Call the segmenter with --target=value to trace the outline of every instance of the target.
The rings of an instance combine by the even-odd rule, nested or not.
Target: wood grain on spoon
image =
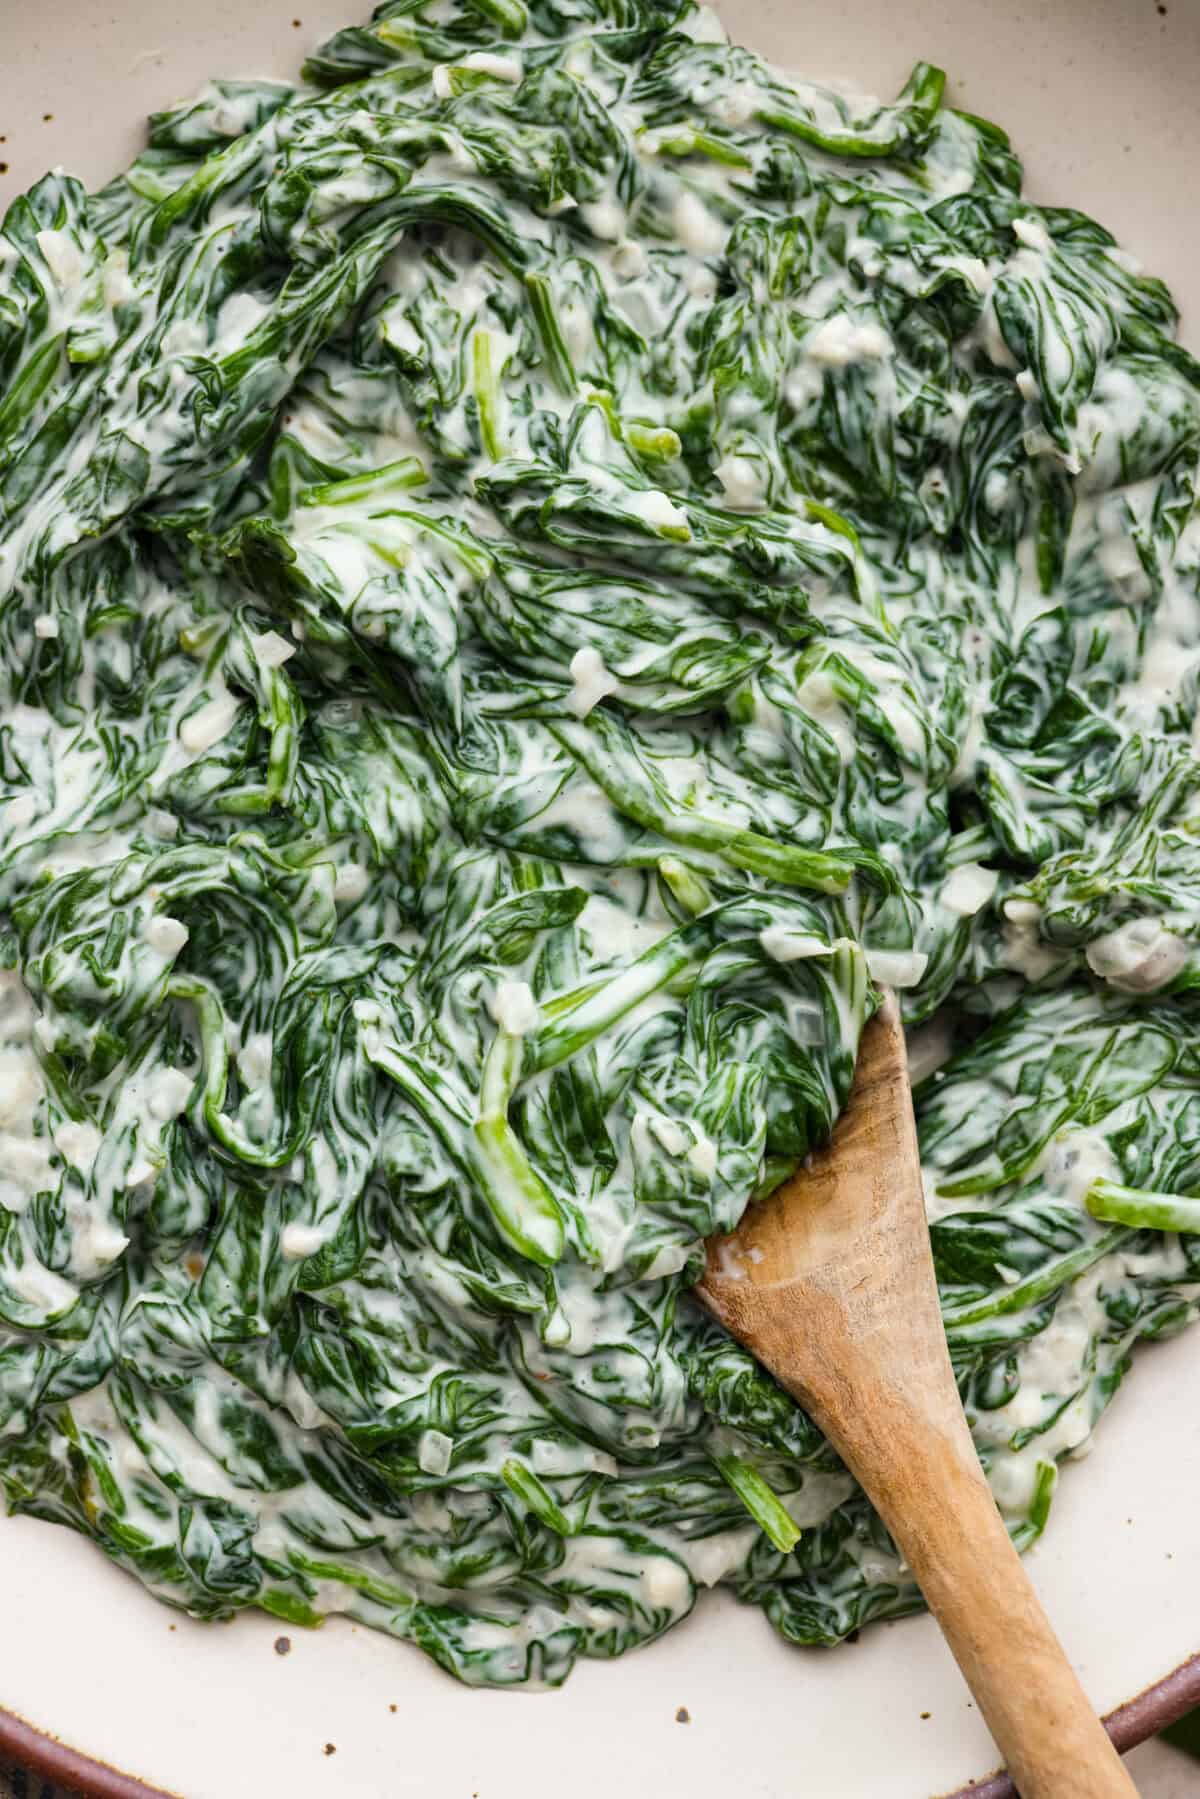
[[[902,1029],[895,999],[890,995],[863,1035],[851,1097],[827,1148],[813,1155],[807,1168],[746,1214],[733,1236],[711,1240],[699,1297],[814,1418],[875,1504],[936,1617],[1024,1799],[1128,1799],[1135,1789],[1064,1654],[1007,1534],[981,1469],[960,1403],[945,1340],[931,1255]]]

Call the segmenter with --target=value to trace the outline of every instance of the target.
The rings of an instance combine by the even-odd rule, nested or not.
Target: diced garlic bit
[[[178,817],[160,808],[150,808],[146,815],[146,828],[154,835],[165,840],[174,839],[178,834],[180,826]]]
[[[56,639],[59,635],[59,627],[57,618],[53,614],[43,613],[36,616],[34,620],[34,633],[37,638],[43,640]]]
[[[751,1526],[746,1529],[718,1533],[701,1539],[689,1547],[688,1560],[693,1577],[703,1586],[712,1587],[741,1565],[758,1537],[757,1527]]]
[[[541,1023],[541,1013],[530,987],[523,981],[502,981],[497,987],[491,1002],[492,1015],[502,1031],[510,1035],[521,1036],[535,1031]]]
[[[73,238],[66,231],[55,229],[47,229],[36,232],[36,243],[47,265],[59,286],[65,290],[77,285],[83,273],[85,265],[83,254]]]
[[[306,1259],[320,1250],[327,1240],[325,1233],[321,1228],[296,1222],[291,1222],[284,1226],[280,1236],[280,1250],[285,1259],[295,1261]]]
[[[232,138],[240,136],[245,128],[241,115],[237,109],[223,104],[212,106],[208,115],[209,124],[214,133],[221,136]]]
[[[336,872],[333,891],[335,901],[345,903],[354,903],[363,898],[370,885],[370,872],[363,864],[347,863],[339,866]]]
[[[129,1245],[130,1239],[116,1227],[101,1219],[93,1218],[85,1225],[79,1247],[90,1260],[97,1270],[110,1266],[118,1260]]]
[[[248,1037],[237,1052],[237,1061],[239,1072],[248,1087],[257,1088],[266,1085],[270,1081],[273,1053],[273,1041],[270,1032],[260,1032]]]
[[[142,936],[152,949],[165,958],[174,958],[189,940],[188,928],[180,921],[164,914],[154,914],[147,918],[142,927]]]
[[[55,1146],[70,1164],[86,1173],[94,1162],[102,1141],[102,1132],[91,1122],[66,1121],[55,1129],[53,1139]]]
[[[423,353],[423,340],[409,319],[398,308],[393,308],[383,317],[383,335],[386,342],[403,356],[418,357]],[[291,627],[293,635],[303,637],[303,628],[297,629],[298,621],[293,621]]]
[[[1166,985],[1180,974],[1190,959],[1191,947],[1187,942],[1164,927],[1159,919],[1152,917],[1134,918],[1110,932],[1096,938],[1086,947],[1085,958],[1092,972],[1120,991],[1135,994],[1153,992]]]
[[[1004,921],[1004,962],[1030,981],[1038,981],[1059,967],[1063,958],[1060,952],[1042,940],[1039,927],[1042,915],[1041,908],[1034,902],[1010,897],[1003,904]]]
[[[253,653],[260,666],[266,669],[272,669],[281,666],[296,654],[296,646],[273,630],[258,634],[252,634],[250,640]]]
[[[570,1321],[562,1308],[558,1307],[554,1311],[543,1328],[542,1339],[547,1346],[554,1348],[562,1348],[571,1342],[572,1334]]]
[[[179,739],[185,750],[194,755],[202,754],[224,738],[232,728],[240,708],[240,702],[234,694],[226,693],[213,698],[183,720],[179,728]]]
[[[620,683],[607,669],[600,654],[594,648],[586,647],[576,652],[570,664],[570,673],[575,686],[567,698],[567,705],[577,718],[583,719],[604,699],[618,690]]]
[[[992,899],[999,881],[999,872],[988,868],[977,862],[963,862],[951,870],[940,892],[940,902],[946,909],[962,917],[974,916]]]
[[[646,1602],[656,1608],[676,1611],[687,1605],[690,1598],[690,1582],[684,1568],[666,1556],[652,1555],[646,1559],[641,1578],[641,1584]]]
[[[643,1277],[646,1281],[668,1278],[684,1267],[689,1259],[689,1250],[683,1244],[666,1244],[661,1247],[646,1266]]]
[[[703,1179],[710,1179],[716,1170],[718,1159],[717,1145],[698,1127],[693,1127],[696,1131],[696,1139],[687,1152],[686,1159],[693,1171]]]
[[[646,254],[641,245],[632,240],[627,239],[617,244],[612,252],[611,265],[615,273],[620,277],[627,280],[636,278],[645,272],[648,265]]]
[[[523,77],[523,69],[521,63],[512,58],[481,51],[472,51],[462,61],[463,67],[487,74],[498,80],[514,85],[519,84]]]
[[[783,963],[830,954],[836,946],[813,934],[797,931],[785,926],[768,926],[759,931],[759,941],[766,954],[775,961]]]
[[[690,535],[690,526],[687,511],[673,502],[661,490],[651,489],[632,494],[627,500],[630,509],[646,523],[661,531]]]
[[[920,952],[876,950],[865,948],[864,953],[868,969],[873,979],[885,986],[900,990],[916,987],[923,977],[928,963],[928,955]]]
[[[762,510],[766,502],[765,491],[758,468],[753,462],[742,456],[730,454],[715,466],[714,473],[722,487],[725,505],[732,510],[755,511]]]
[[[580,218],[590,232],[598,239],[615,243],[623,237],[627,219],[625,208],[611,195],[603,199],[580,207]],[[636,249],[641,256],[640,246],[632,245]]]
[[[437,1429],[428,1429],[422,1433],[418,1443],[418,1463],[422,1471],[433,1476],[443,1476],[449,1471],[453,1447],[453,1439]]]
[[[1031,216],[1014,218],[1012,224],[1013,233],[1021,244],[1030,249],[1045,252],[1051,248],[1051,238],[1045,226],[1038,220]]]
[[[651,1113],[648,1118],[648,1128],[664,1150],[670,1155],[678,1157],[688,1149],[690,1141],[688,1134],[678,1122],[664,1115]]]
[[[894,356],[894,345],[888,333],[877,323],[856,321],[847,313],[835,313],[805,339],[803,349],[810,360],[822,366],[845,368],[859,363],[884,361]]]
[[[184,1072],[173,1068],[163,1068],[156,1073],[148,1086],[147,1105],[151,1116],[159,1122],[166,1122],[183,1113],[195,1085],[194,1077]]]

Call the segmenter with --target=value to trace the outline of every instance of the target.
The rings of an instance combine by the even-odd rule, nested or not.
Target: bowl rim
[[[20,1766],[87,1799],[187,1799],[168,1788],[156,1786],[93,1757],[32,1724],[15,1713],[0,1706],[0,1751]],[[1105,1728],[1122,1754],[1154,1736],[1200,1704],[1200,1655],[1199,1651],[1157,1681],[1104,1716]],[[945,1799],[1020,1799],[1007,1774],[999,1770],[954,1791]]]
[[[1124,1754],[1160,1732],[1200,1705],[1200,1652],[1197,1652],[1159,1680],[1105,1715],[1103,1722],[1118,1751]],[[945,1799],[1020,1799],[1008,1774],[998,1769],[984,1779],[971,1782],[949,1795]],[[3,1717],[0,1713],[0,1740],[2,1736]]]

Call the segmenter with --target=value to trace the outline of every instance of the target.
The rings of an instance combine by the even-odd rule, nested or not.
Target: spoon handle
[[[1006,1529],[980,1464],[959,1396],[944,1333],[927,1227],[902,1025],[891,995],[872,1024],[848,1109],[848,1130],[836,1143],[836,1200],[845,1202],[848,1179],[860,1193],[884,1171],[893,1186],[887,1210],[865,1225],[859,1245],[871,1251],[860,1268],[853,1250],[809,1287],[810,1326],[823,1336],[821,1352],[795,1345],[791,1374],[774,1371],[804,1402],[874,1503],[917,1580],[1024,1799],[1136,1799],[1136,1790],[1067,1658]]]
[[[810,1157],[804,1171],[746,1216],[736,1237],[714,1245],[697,1295],[806,1408],[873,1502],[916,1578],[977,1701],[1024,1799],[1128,1799],[1137,1793],[1059,1643],[1011,1541],[980,1467],[949,1358],[932,1259],[901,1021],[893,995],[863,1033],[852,1091],[830,1144]],[[732,1270],[726,1252],[732,1243],[742,1257]]]
[[[889,1441],[877,1461],[859,1433],[849,1463],[876,1505],[917,1580],[994,1737],[1022,1799],[1130,1799],[1137,1791],[1094,1711],[1048,1619],[1002,1521],[966,1431],[940,1427],[913,1407],[897,1405],[894,1392],[883,1425]],[[861,1397],[865,1407],[880,1403],[872,1390]]]

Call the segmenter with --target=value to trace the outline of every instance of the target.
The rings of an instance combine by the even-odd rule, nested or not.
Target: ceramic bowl
[[[127,1799],[145,1782],[196,1799],[287,1793],[291,1799],[601,1799],[686,1794],[698,1799],[925,1799],[975,1781],[974,1799],[1001,1791],[985,1779],[996,1752],[929,1618],[869,1628],[853,1646],[809,1652],[785,1649],[757,1612],[715,1593],[662,1642],[613,1664],[582,1664],[562,1691],[537,1696],[461,1689],[410,1648],[337,1619],[280,1647],[281,1627],[261,1613],[203,1626],[165,1609],[73,1533],[24,1518],[0,1520],[0,1749],[66,1783]],[[1200,163],[1200,0],[1055,0],[847,0],[801,7],[792,0],[726,0],[721,10],[733,35],[787,66],[890,95],[919,56],[947,68],[952,102],[1003,123],[1025,160],[1032,197],[1087,209],[1175,290],[1200,348],[1200,235],[1195,231],[1194,174]],[[1122,1742],[1137,1741],[1199,1699],[1200,1594],[1200,1538],[1193,1515],[1200,1474],[1200,1333],[1141,1352],[1085,1463],[1065,1468],[1049,1531],[1030,1559],[1031,1572],[1096,1705],[1106,1712],[1143,1693],[1117,1720]],[[214,75],[293,75],[306,49],[355,13],[347,0],[24,0],[6,0],[0,55],[0,204],[56,163],[98,184],[138,149],[140,118]]]

